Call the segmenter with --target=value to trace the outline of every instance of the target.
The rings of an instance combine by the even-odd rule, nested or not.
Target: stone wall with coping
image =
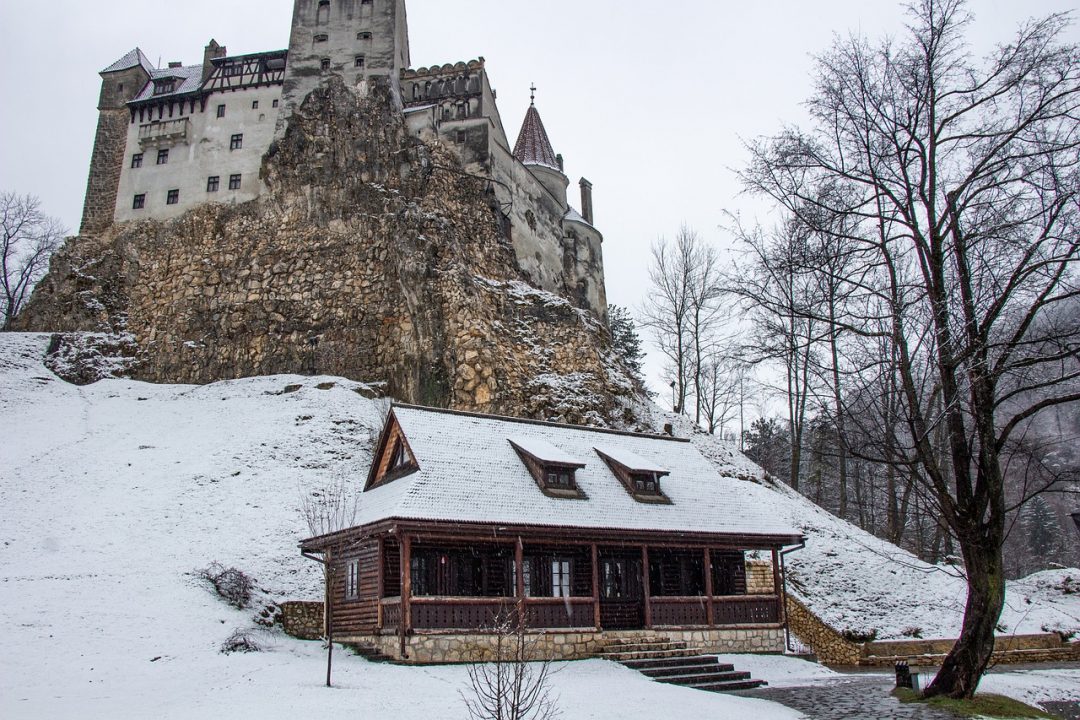
[[[804,643],[810,646],[820,662],[826,665],[859,665],[862,657],[862,647],[858,644],[848,641],[811,611],[800,601],[788,594],[786,600],[786,608],[789,627],[792,633]]]
[[[555,660],[574,660],[592,657],[608,642],[619,639],[662,636],[674,641],[684,641],[691,647],[712,653],[778,653],[784,651],[784,628],[776,626],[755,627],[720,629],[629,631],[556,631],[538,634],[530,633],[526,636],[537,657]],[[476,633],[416,633],[406,637],[406,657],[403,661],[411,664],[456,663],[489,660],[494,657],[497,635]],[[350,636],[341,639],[342,643],[372,647],[395,660],[402,661],[400,639],[396,634]]]
[[[324,606],[323,602],[298,601],[289,601],[281,604],[281,622],[285,633],[296,638],[306,640],[318,640],[324,636]]]
[[[757,559],[747,559],[746,564],[747,595],[770,595],[775,594],[773,569],[771,560]]]

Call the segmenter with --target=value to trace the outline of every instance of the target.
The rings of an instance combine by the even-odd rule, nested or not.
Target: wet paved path
[[[799,711],[812,720],[955,720],[956,716],[948,712],[932,708],[920,703],[901,703],[889,694],[894,686],[893,677],[886,675],[866,675],[850,677],[827,683],[818,682],[808,686],[784,688],[764,688],[732,694],[770,700]]]

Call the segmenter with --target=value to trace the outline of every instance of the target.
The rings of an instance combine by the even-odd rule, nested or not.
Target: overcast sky
[[[826,49],[834,33],[860,32],[872,37],[901,33],[904,15],[900,4],[891,0],[692,0],[542,0],[536,3],[513,0],[408,0],[413,67],[485,57],[511,144],[528,106],[529,84],[538,85],[537,104],[556,151],[564,156],[575,206],[578,179],[585,175],[594,185],[596,223],[603,234],[609,302],[636,307],[646,291],[649,244],[687,223],[709,240],[723,245],[724,210],[757,214],[757,205],[740,196],[732,170],[746,163],[743,141],[803,120],[800,104],[809,93],[810,54]],[[293,0],[108,0],[104,3],[70,0],[31,3],[0,0],[0,188],[39,195],[47,212],[59,216],[74,232],[79,222],[94,131],[100,70],[137,45],[154,61],[201,63],[202,48],[212,36],[235,54],[286,48]],[[981,56],[996,42],[1009,39],[1017,24],[1030,16],[1072,10],[1076,0],[973,0],[975,49]]]

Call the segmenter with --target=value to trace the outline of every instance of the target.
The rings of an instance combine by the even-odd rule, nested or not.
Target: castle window
[[[315,34],[313,39],[315,43],[322,43],[328,41],[328,34],[323,33]]]
[[[358,40],[364,41],[372,39],[372,33],[364,31],[365,32],[358,32],[356,38]]]
[[[242,149],[243,143],[243,134],[232,134],[230,141],[230,150],[238,150]]]
[[[359,598],[359,570],[360,560],[349,560],[346,566],[345,583],[345,600],[354,600]]]
[[[132,169],[141,168],[143,160],[143,153],[137,153],[132,155],[131,166]]]
[[[168,80],[164,81],[155,82],[154,95],[161,95],[174,92],[176,84],[174,80]]]
[[[274,99],[272,103],[272,107],[274,108],[278,108],[279,106],[279,101],[278,99]]]
[[[222,70],[222,75],[225,77],[230,77],[243,74],[244,68],[243,64],[231,64],[223,66]]]
[[[216,110],[216,114],[217,118],[224,118],[226,111],[226,104],[219,104]]]
[[[256,100],[252,102],[252,109],[259,109],[259,102],[260,101]]]
[[[219,190],[220,182],[220,176],[209,176],[207,183],[207,192],[216,192]]]
[[[134,197],[132,209],[139,210],[145,208],[145,202],[146,194],[136,194]]]
[[[373,0],[361,0],[361,4],[364,5],[368,5],[372,4]]]
[[[229,190],[238,190],[241,188],[241,184],[242,174],[231,174],[229,181]]]
[[[331,62],[329,58],[323,58],[321,61],[321,68],[324,72],[330,70],[331,66]]]
[[[119,83],[117,86],[117,92],[123,92],[124,87],[123,83]]]
[[[169,149],[161,149],[158,151],[156,163],[158,165],[163,165],[168,163],[169,159]]]
[[[466,132],[463,130],[459,130],[457,133],[457,143],[462,144],[466,143]]]
[[[363,68],[365,64],[365,59],[363,55],[359,55],[355,57],[355,68]]]
[[[178,204],[179,200],[179,189],[174,189],[167,192],[167,205],[173,205]]]

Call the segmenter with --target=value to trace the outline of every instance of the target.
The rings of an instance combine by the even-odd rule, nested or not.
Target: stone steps
[[[346,644],[345,646],[357,655],[362,657],[371,662],[383,663],[394,662],[393,658],[383,653],[378,649],[370,645],[354,644]]]
[[[613,640],[606,643],[596,655],[600,658],[616,661],[640,672],[655,681],[714,692],[752,689],[765,685],[763,681],[753,679],[749,673],[735,670],[733,665],[719,663],[716,655],[702,654],[700,648],[689,647],[687,643],[682,641],[673,642],[666,637],[637,637]]]

